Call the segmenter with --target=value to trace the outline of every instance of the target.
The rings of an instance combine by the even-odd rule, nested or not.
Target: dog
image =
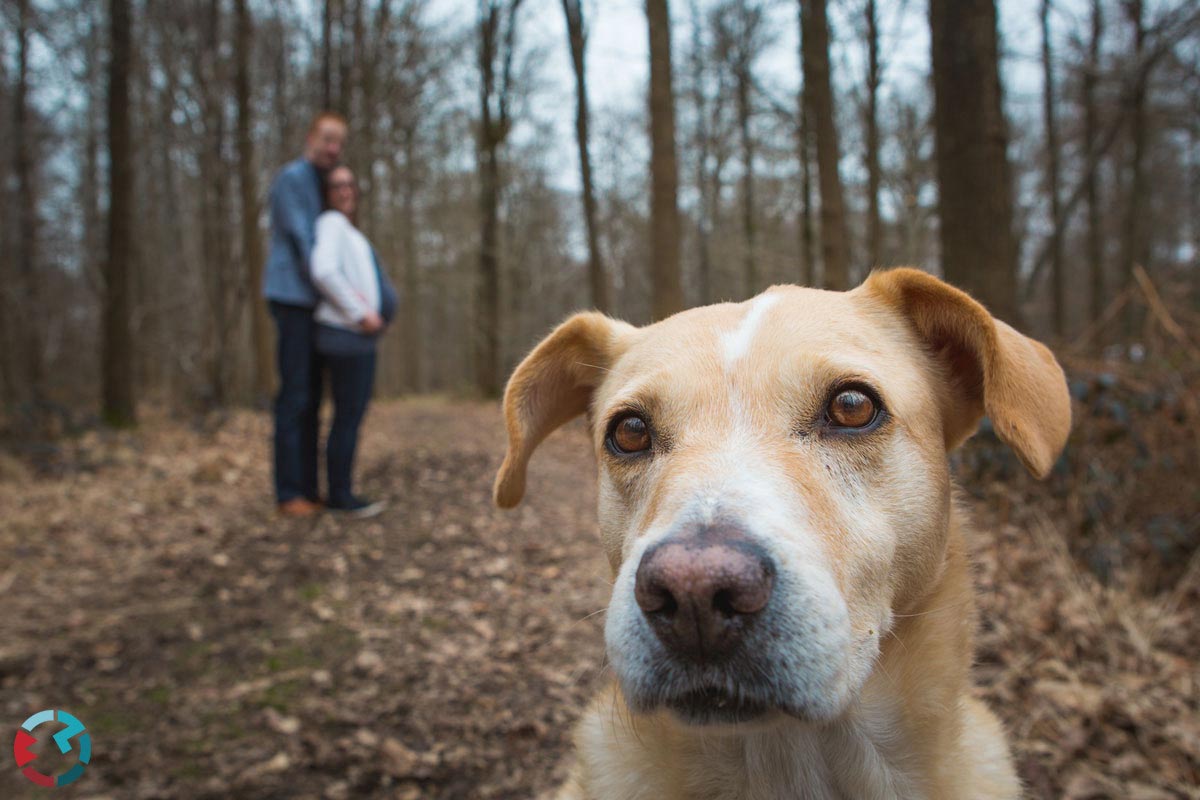
[[[1022,794],[1002,728],[994,714],[971,695],[970,670],[975,609],[968,562],[969,525],[955,502],[947,454],[973,434],[985,413],[999,436],[1035,476],[1045,477],[1066,444],[1072,413],[1064,373],[1049,349],[994,318],[969,295],[915,268],[878,271],[849,293],[777,285],[752,300],[691,309],[640,329],[593,312],[573,315],[538,345],[513,372],[502,403],[509,444],[493,490],[497,505],[512,508],[524,496],[527,464],[540,441],[565,422],[586,413],[598,468],[601,543],[615,575],[604,632],[613,680],[583,714],[575,735],[576,759],[559,800],[780,800],[784,798],[1006,800]]]

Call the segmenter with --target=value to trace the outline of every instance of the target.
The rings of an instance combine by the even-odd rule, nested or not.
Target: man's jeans
[[[316,325],[313,318],[313,309],[283,304],[272,301],[270,307],[278,332],[277,354],[280,384],[275,404],[274,473],[277,502],[282,503],[298,498],[319,500],[318,473],[319,409],[322,390],[322,371],[314,340]]]

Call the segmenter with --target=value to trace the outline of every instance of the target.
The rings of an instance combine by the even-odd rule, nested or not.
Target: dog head
[[[1071,424],[1064,373],[1046,348],[997,320],[966,294],[918,270],[902,269],[876,273],[851,293],[778,286],[745,303],[698,307],[640,329],[591,312],[571,317],[532,351],[511,377],[504,404],[510,446],[494,487],[497,504],[512,508],[524,494],[526,464],[539,442],[564,422],[586,412],[599,468],[601,540],[616,576],[606,624],[607,654],[633,711],[669,710],[686,725],[739,723],[783,714],[810,720],[833,719],[866,682],[896,614],[904,614],[936,582],[944,563],[952,503],[947,453],[972,434],[984,413],[1030,471],[1043,477],[1064,445]]]

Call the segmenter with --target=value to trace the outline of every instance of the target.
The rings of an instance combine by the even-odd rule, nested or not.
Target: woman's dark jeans
[[[373,348],[368,352],[345,354],[322,353],[322,357],[329,373],[334,409],[333,421],[326,447],[329,504],[331,508],[348,507],[355,501],[352,489],[352,474],[360,427],[371,397],[376,367],[376,355]]]

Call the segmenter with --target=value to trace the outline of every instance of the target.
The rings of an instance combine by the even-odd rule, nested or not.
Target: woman
[[[359,429],[371,396],[375,371],[377,340],[396,311],[397,295],[381,268],[371,244],[355,225],[358,191],[352,171],[343,165],[332,170],[327,177],[325,195],[327,210],[318,217],[312,259],[312,279],[322,296],[315,313],[317,350],[330,375],[335,414],[326,447],[329,509],[362,518],[381,513],[385,504],[358,497],[352,490],[352,473]]]

